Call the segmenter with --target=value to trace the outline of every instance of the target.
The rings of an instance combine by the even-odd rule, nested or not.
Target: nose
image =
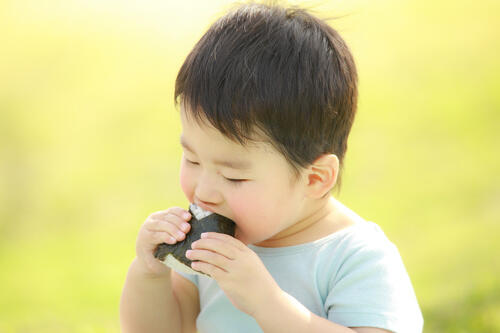
[[[194,196],[202,203],[208,205],[217,205],[221,200],[221,194],[217,190],[216,184],[216,180],[205,172],[200,174],[196,181],[195,188]]]

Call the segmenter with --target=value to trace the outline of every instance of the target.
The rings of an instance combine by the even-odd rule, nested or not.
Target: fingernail
[[[185,254],[187,258],[188,256],[188,259],[191,255],[193,251],[191,250],[187,250]]]
[[[180,237],[183,237],[185,234],[183,232],[179,231],[177,231],[177,235]]]
[[[181,226],[181,228],[185,231],[187,231],[188,230],[190,225],[187,223],[183,223]]]
[[[183,213],[183,217],[186,219],[189,219],[190,218],[190,214],[188,212],[184,212],[186,213]]]
[[[200,237],[203,238],[207,238],[208,236],[208,234],[206,233],[202,233]]]

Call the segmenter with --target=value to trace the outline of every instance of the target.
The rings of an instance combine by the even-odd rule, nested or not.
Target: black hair
[[[206,119],[225,136],[234,141],[244,145],[250,142],[257,129],[264,133],[269,141],[288,161],[297,177],[301,169],[310,165],[324,153],[333,153],[339,158],[341,169],[347,146],[347,140],[357,108],[357,72],[353,58],[346,44],[337,32],[324,21],[296,6],[287,8],[277,5],[250,3],[240,5],[213,23],[188,55],[177,76],[174,97],[176,106],[180,102],[185,105],[198,121]]]

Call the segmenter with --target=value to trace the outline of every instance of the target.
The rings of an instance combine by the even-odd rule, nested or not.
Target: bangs
[[[176,79],[174,101],[199,123],[208,122],[230,140],[246,145],[262,137],[280,152],[296,170],[309,165],[323,153],[335,153],[341,162],[347,147],[347,137],[355,115],[357,96],[357,77],[353,59],[347,47],[335,30],[303,9],[251,4],[238,7],[215,22],[197,43],[184,62]]]

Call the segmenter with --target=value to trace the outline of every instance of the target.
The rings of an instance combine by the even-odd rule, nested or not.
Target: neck
[[[321,238],[316,235],[321,234],[322,226],[329,221],[328,217],[336,210],[336,200],[332,197],[327,197],[306,211],[301,219],[296,223],[284,230],[283,230],[270,238],[255,245],[262,247],[279,247],[296,245]]]

